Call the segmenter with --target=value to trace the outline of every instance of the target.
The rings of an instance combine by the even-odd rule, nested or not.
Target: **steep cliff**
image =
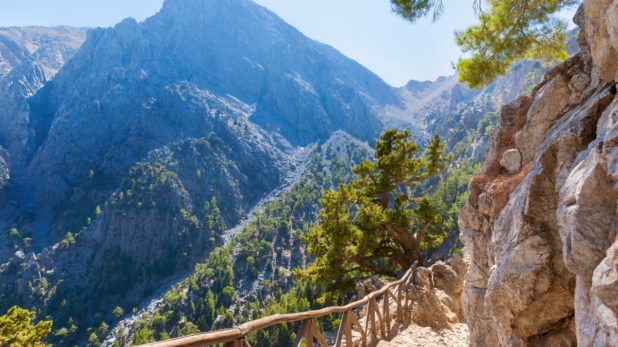
[[[581,51],[562,64],[549,71],[530,97],[522,97],[503,107],[481,173],[470,181],[468,201],[460,213],[459,223],[466,256],[470,264],[463,295],[466,316],[470,329],[470,345],[475,346],[511,345],[515,346],[542,345],[618,346],[618,243],[616,239],[618,224],[618,99],[616,93],[618,30],[618,0],[585,0],[574,21],[583,29],[578,39]]]
[[[12,28],[0,28],[0,98],[3,106],[0,110],[0,142],[14,158],[24,156],[28,146],[29,128],[28,106],[27,99],[32,96],[48,81],[52,79],[65,63],[71,59],[85,40],[87,29],[68,27],[56,27],[52,28],[42,27],[14,27]]]
[[[23,212],[18,203],[12,187],[25,170],[28,156],[32,154],[33,148],[30,138],[30,106],[28,100],[47,82],[53,78],[61,67],[73,57],[86,37],[87,29],[67,27],[48,28],[44,27],[14,27],[12,28],[0,28],[0,148],[0,199],[0,259],[3,263],[14,252],[13,245],[14,240],[10,240],[6,231],[15,226],[21,229]]]

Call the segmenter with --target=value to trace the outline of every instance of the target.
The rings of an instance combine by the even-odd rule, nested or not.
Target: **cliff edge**
[[[459,224],[469,266],[462,298],[472,346],[572,346],[618,346],[618,209],[618,99],[615,94],[618,77],[618,0],[585,0],[574,19],[581,29],[578,40],[581,51],[549,72],[529,97],[522,97],[503,107],[489,151],[479,175],[470,181],[468,201],[460,213]]]

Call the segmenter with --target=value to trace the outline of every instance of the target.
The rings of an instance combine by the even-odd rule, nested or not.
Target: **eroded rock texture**
[[[575,19],[583,29],[578,40],[582,51],[550,71],[529,97],[522,97],[504,107],[481,173],[470,182],[468,202],[460,213],[460,228],[466,256],[470,263],[462,298],[472,346],[618,346],[618,243],[616,239],[618,220],[618,102],[616,95],[616,71],[618,67],[618,15],[612,15],[618,8],[617,0],[585,0]]]

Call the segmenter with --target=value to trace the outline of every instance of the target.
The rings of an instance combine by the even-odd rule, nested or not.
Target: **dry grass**
[[[503,168],[499,162],[499,155],[491,161],[485,164],[484,168],[480,174],[472,178],[469,183],[469,196],[468,201],[473,207],[478,208],[479,197],[482,192],[488,190],[492,191],[494,201],[492,213],[494,216],[504,208],[510,194],[528,173],[531,167],[531,163],[526,164],[518,173],[510,174]],[[516,133],[522,129],[526,123],[528,111],[532,103],[532,97],[520,97],[519,99],[504,107],[501,113],[500,120],[500,126],[493,145],[496,146],[496,153],[501,153],[516,146],[515,139]]]
[[[530,171],[532,167],[532,162],[529,162],[517,173],[513,175],[502,175],[493,180],[491,187],[493,202],[492,217],[497,215],[506,205],[510,195],[513,191],[522,181]]]
[[[501,114],[501,127],[497,137],[498,152],[500,153],[507,149],[515,147],[515,134],[524,127],[527,120],[527,114],[532,102],[532,97],[520,97],[519,99],[510,105],[505,106]],[[519,101],[522,104],[517,109],[513,109],[511,106]]]

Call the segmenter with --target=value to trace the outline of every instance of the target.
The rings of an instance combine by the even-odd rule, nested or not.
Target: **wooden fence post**
[[[327,342],[326,340],[319,329],[319,327],[314,320],[310,320],[312,331],[313,337],[317,340],[320,347],[329,347]]]
[[[389,291],[387,290],[384,295],[383,302],[383,311],[385,327],[385,333],[387,337],[390,334],[391,324],[390,306],[390,302]]]
[[[305,336],[307,328],[308,328],[306,321],[307,320],[303,320],[300,327],[298,332],[297,333],[296,339],[294,343],[294,347],[300,347],[304,336]],[[308,346],[307,342],[306,345]]]
[[[363,328],[355,315],[353,311],[351,311],[349,317],[352,318],[352,321],[356,326],[358,330],[361,335],[361,343],[362,347],[366,347],[367,345],[367,338],[366,327],[364,330]]]
[[[402,306],[402,289],[403,285],[399,284],[397,287],[397,311],[398,321],[403,324],[404,320],[403,314],[404,316],[404,310]]]
[[[307,320],[305,321],[306,327],[304,333],[305,347],[314,347],[314,340],[312,330],[312,322],[311,320]]]

